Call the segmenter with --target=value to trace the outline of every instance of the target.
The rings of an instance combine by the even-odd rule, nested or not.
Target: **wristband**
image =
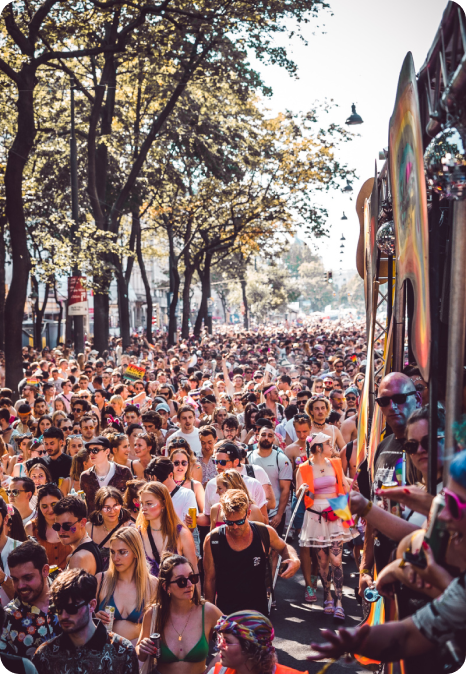
[[[372,501],[368,501],[367,505],[366,505],[361,513],[359,513],[359,514],[361,518],[365,518],[372,508],[373,507],[373,503]]]
[[[359,570],[360,574],[361,575],[362,575],[366,574],[371,575],[371,571],[369,569],[365,568]]]

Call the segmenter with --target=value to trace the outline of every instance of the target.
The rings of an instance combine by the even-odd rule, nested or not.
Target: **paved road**
[[[327,660],[316,663],[306,661],[306,657],[310,652],[309,644],[313,641],[322,641],[319,630],[323,628],[335,628],[341,625],[341,621],[336,626],[332,617],[323,614],[323,592],[319,580],[317,593],[318,602],[312,605],[304,601],[305,585],[303,575],[299,572],[292,580],[278,580],[276,589],[277,609],[273,611],[271,617],[275,630],[275,645],[279,662],[284,665],[303,671],[307,670],[311,674],[317,674]],[[343,605],[346,615],[345,625],[349,627],[356,626],[362,619],[361,607],[357,603],[353,592],[359,580],[354,574],[356,569],[352,556],[343,554],[344,572],[344,592]],[[365,674],[369,671],[356,662],[347,664],[339,662],[331,666],[328,674]]]

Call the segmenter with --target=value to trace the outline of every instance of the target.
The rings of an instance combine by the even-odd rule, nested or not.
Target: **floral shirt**
[[[38,647],[61,632],[56,614],[51,609],[47,614],[37,607],[22,602],[17,597],[5,606],[5,621],[0,640],[0,654],[5,653],[30,659]]]
[[[139,674],[139,666],[135,649],[130,641],[106,630],[102,623],[99,623],[94,634],[88,642],[82,646],[76,648],[67,634],[63,634],[42,645],[37,651],[32,660],[39,674]]]

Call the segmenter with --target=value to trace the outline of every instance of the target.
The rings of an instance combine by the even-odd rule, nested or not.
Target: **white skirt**
[[[339,518],[333,521],[328,521],[326,517],[316,514],[331,506],[326,498],[315,501],[312,507],[313,512],[306,510],[303,524],[300,535],[299,542],[299,547],[310,547],[317,548],[328,547],[334,542],[346,542],[351,540],[359,534],[356,530],[354,533],[352,528],[344,528],[343,521]]]

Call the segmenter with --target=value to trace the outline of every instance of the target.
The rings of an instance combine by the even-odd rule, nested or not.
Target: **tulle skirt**
[[[312,508],[316,513],[306,510],[299,540],[299,547],[313,547],[317,548],[328,547],[334,542],[346,542],[351,540],[357,536],[358,532],[353,530],[353,528],[345,528],[340,518],[333,521],[328,521],[326,517],[317,514],[329,507],[329,502],[325,499],[315,500]]]

